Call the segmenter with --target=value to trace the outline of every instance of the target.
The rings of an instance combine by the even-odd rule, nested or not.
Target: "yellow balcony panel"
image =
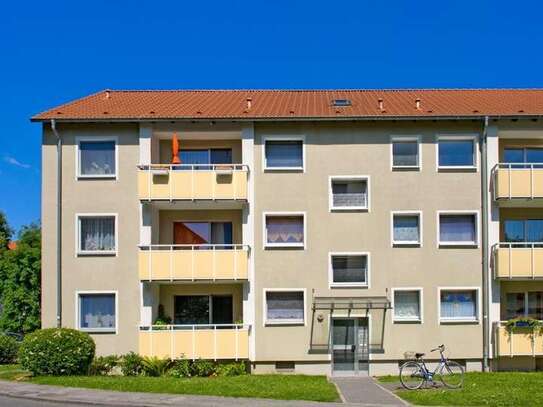
[[[495,327],[496,343],[496,351],[498,356],[503,357],[507,356],[511,357],[518,356],[539,356],[543,355],[543,333],[540,329],[524,328],[508,328],[504,326],[504,323],[501,323]]]
[[[141,327],[139,335],[139,354],[143,356],[156,356],[162,358],[178,359],[182,358],[191,359],[210,359],[214,360],[225,359],[247,359],[249,346],[249,327],[245,325],[208,325],[178,326],[174,325],[164,326]]]
[[[499,164],[493,169],[494,179],[494,198],[498,200],[521,199],[543,199],[543,171],[542,164]]]
[[[138,196],[140,200],[243,200],[247,200],[248,166],[240,164],[224,165],[165,165],[140,166],[138,173]]]
[[[168,281],[185,280],[191,281],[202,280],[248,280],[248,272],[249,246],[245,245],[153,245],[141,247],[139,253],[139,278],[143,281],[149,281],[164,280]]]
[[[499,279],[516,279],[520,280],[543,279],[543,243],[502,243],[495,245],[493,250],[494,256],[493,264],[495,277]]]

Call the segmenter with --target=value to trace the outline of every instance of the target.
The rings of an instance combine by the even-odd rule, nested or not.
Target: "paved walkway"
[[[347,377],[343,378],[337,377],[332,379],[339,389],[346,403],[352,403],[361,406],[393,406],[404,407],[408,405],[407,403],[396,396],[391,392],[383,387],[374,379],[370,377]]]

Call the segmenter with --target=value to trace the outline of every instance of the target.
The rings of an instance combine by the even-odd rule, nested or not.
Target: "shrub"
[[[123,355],[120,362],[121,371],[124,376],[136,376],[141,374],[143,369],[143,364],[142,366],[143,359],[141,356],[131,351],[130,353]]]
[[[233,362],[231,363],[218,364],[216,367],[216,374],[219,376],[234,376],[245,375],[247,371],[246,370],[246,366],[244,362]]]
[[[0,334],[0,364],[8,364],[15,363],[19,347],[19,343],[12,337],[4,334]]]
[[[157,377],[165,375],[168,371],[172,363],[171,359],[167,358],[162,359],[155,356],[151,357],[144,357],[142,361],[143,374],[147,376]]]
[[[87,374],[95,353],[95,344],[92,338],[86,333],[72,329],[62,328],[50,328],[36,331],[26,336],[23,341],[19,351],[19,362],[24,369],[28,370],[34,375],[72,375]]]
[[[198,359],[193,362],[192,367],[192,371],[194,376],[205,377],[211,376],[211,375],[215,374],[216,367],[215,367],[214,363],[208,360]]]
[[[89,369],[89,375],[106,375],[110,374],[115,367],[119,364],[119,357],[115,355],[108,356],[104,356],[96,357],[93,361]]]
[[[172,364],[171,368],[168,372],[168,376],[179,378],[188,377],[192,377],[192,367],[190,361],[186,359],[182,359],[178,360],[175,360]]]

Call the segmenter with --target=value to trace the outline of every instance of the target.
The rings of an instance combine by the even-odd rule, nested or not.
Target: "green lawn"
[[[290,400],[329,401],[340,401],[335,386],[324,376],[287,375],[243,375],[245,376],[228,377],[194,378],[182,379],[167,377],[153,377],[95,376],[57,376],[25,377],[25,381],[32,383],[85,388],[102,389],[129,392],[140,392],[186,394],[237,397],[251,397]],[[11,380],[16,380],[28,375],[16,365],[0,366],[0,379]]]
[[[405,400],[415,405],[438,406],[543,406],[543,372],[524,373],[519,372],[472,373],[466,373],[463,389],[449,390],[443,388],[416,390],[412,391],[406,390],[397,390],[396,394]],[[390,388],[386,383],[399,383],[397,376],[385,376],[378,379]]]

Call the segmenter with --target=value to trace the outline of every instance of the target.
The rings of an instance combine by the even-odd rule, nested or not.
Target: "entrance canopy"
[[[314,297],[313,302],[313,311],[320,310],[327,310],[331,311],[336,310],[362,310],[381,309],[386,310],[392,308],[390,300],[384,296],[368,296],[364,297]]]

